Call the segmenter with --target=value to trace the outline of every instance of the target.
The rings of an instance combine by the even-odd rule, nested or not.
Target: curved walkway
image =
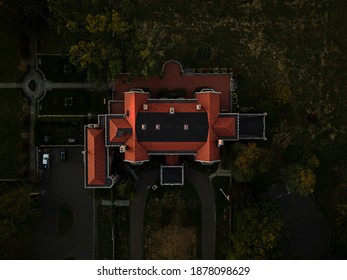
[[[201,259],[215,259],[215,206],[214,191],[211,183],[209,177],[189,167],[185,169],[185,179],[191,182],[193,182],[201,202],[201,214],[202,218],[201,225]],[[138,195],[136,200],[130,204],[130,255],[131,259],[143,259],[144,219],[144,215],[147,195],[148,193],[148,186],[151,186],[159,180],[159,169],[144,172],[139,178],[136,183],[136,187],[138,191]]]

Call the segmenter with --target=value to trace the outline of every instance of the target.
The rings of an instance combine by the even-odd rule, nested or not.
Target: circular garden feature
[[[69,234],[72,230],[74,226],[75,221],[75,217],[74,213],[71,209],[67,208],[64,208],[60,210],[58,214],[58,232],[59,236],[65,236]]]
[[[38,86],[36,81],[34,80],[30,80],[29,84],[28,85],[29,89],[34,92],[35,90],[36,92],[37,86]]]

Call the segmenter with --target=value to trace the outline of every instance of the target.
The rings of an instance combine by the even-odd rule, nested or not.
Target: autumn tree
[[[281,175],[282,179],[287,186],[293,191],[298,193],[301,195],[305,196],[309,195],[313,193],[316,182],[316,176],[311,168],[304,167],[299,164],[293,164],[286,167],[281,170]]]
[[[133,201],[136,199],[137,193],[134,184],[133,180],[129,178],[130,179],[124,180],[126,179],[121,179],[116,185],[117,192],[121,198],[130,199],[128,200]]]
[[[120,17],[119,13],[114,10],[101,14],[88,14],[86,18],[85,32],[86,32],[88,36],[86,40],[81,40],[70,47],[70,61],[79,69],[87,72],[89,80],[113,80],[118,74],[123,72],[124,64],[124,60],[122,52],[123,46],[123,40],[127,40],[127,32],[129,29],[129,25]],[[76,24],[73,22],[68,22],[67,27],[73,32]]]
[[[283,105],[289,103],[293,98],[292,92],[289,86],[285,84],[281,83],[277,83],[272,91],[272,97],[274,101],[278,104]]]
[[[35,216],[31,210],[30,206],[29,193],[26,188],[22,187],[18,187],[10,190],[4,194],[0,197],[0,241],[8,240],[12,238],[16,238],[20,233],[25,231],[27,227],[31,225],[34,222]]]
[[[237,213],[235,217],[235,226],[231,235],[232,247],[229,256],[230,259],[278,259],[283,257],[285,242],[286,244],[286,230],[278,207],[272,201],[262,201],[249,208]]]
[[[271,154],[269,150],[258,147],[255,143],[249,143],[246,145],[239,143],[237,143],[234,148],[234,151],[236,155],[235,160],[233,164],[233,170],[232,168],[233,175],[237,181],[244,182],[251,182],[256,175],[260,175],[265,173],[269,170],[271,161]]]
[[[163,28],[159,23],[151,21],[139,21],[135,16],[135,7],[132,2],[128,0],[112,1],[106,3],[89,0],[83,1],[79,7],[74,1],[60,0],[51,0],[49,5],[53,20],[49,21],[56,26],[58,32],[63,35],[67,42],[71,61],[79,70],[87,72],[89,80],[104,81],[109,80],[113,80],[121,73],[132,73],[145,77],[149,77],[159,73],[161,60],[164,54],[162,32]]]

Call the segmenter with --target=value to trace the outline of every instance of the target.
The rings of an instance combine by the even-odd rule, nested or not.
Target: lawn
[[[20,169],[24,169],[28,167],[29,147],[29,141],[27,132],[28,132],[30,128],[29,107],[27,101],[20,90],[10,89],[12,90],[0,89],[0,97],[2,101],[0,105],[0,136],[1,134],[0,143],[0,179],[11,179],[19,177]]]
[[[111,97],[111,91],[91,91],[80,89],[68,89],[64,90],[54,90],[47,92],[43,99],[40,102],[40,108],[41,106],[40,115],[87,115],[88,113],[97,114],[102,114],[107,112],[107,102]]]
[[[151,190],[148,196],[145,213],[144,240],[144,259],[200,259],[200,245],[201,213],[200,200],[191,183],[186,182],[185,186],[160,187],[154,191]]]
[[[1,60],[0,65],[0,82],[19,82],[21,79],[23,73],[19,70],[20,63],[20,58],[18,54],[20,53],[20,48],[19,39],[16,35],[9,31],[9,29],[4,26],[0,25],[0,38],[1,36],[0,45],[0,56]]]

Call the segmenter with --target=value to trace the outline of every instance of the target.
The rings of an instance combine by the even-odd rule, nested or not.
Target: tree
[[[128,199],[133,202],[136,198],[137,194],[136,190],[134,186],[134,183],[132,179],[128,179],[128,180],[121,179],[116,185],[117,191],[120,197]]]
[[[236,143],[238,144],[234,146],[234,150],[237,155],[234,162],[233,167],[233,175],[238,181],[243,182],[248,182],[252,181],[255,176],[263,174],[267,172],[270,168],[271,159],[269,150],[257,147],[255,143],[249,143],[246,145],[240,143]]]
[[[272,92],[272,96],[275,102],[281,105],[287,104],[288,103],[292,100],[293,96],[292,97],[292,92],[288,85],[278,83],[280,84],[277,84]]]
[[[29,195],[28,190],[24,187],[19,187],[10,190],[4,194],[0,198],[0,240],[4,241],[12,238],[16,238],[20,233],[25,231],[28,226],[32,225],[35,219],[35,215],[33,213],[30,208]]]
[[[306,196],[313,193],[316,182],[316,176],[311,168],[304,167],[299,164],[293,164],[281,170],[281,175],[282,179],[287,186],[293,191],[298,193],[301,195]]]
[[[235,222],[235,227],[231,235],[232,245],[229,258],[234,259],[280,259],[283,255],[286,238],[286,233],[284,224],[278,208],[272,201],[263,201],[250,208],[246,209],[239,213],[236,213]]]
[[[53,18],[50,22],[56,26],[58,33],[62,34],[68,44],[70,56],[70,60],[79,70],[87,72],[89,80],[104,81],[109,80],[113,80],[121,73],[132,73],[145,77],[149,77],[159,73],[159,63],[164,53],[161,48],[165,41],[163,37],[163,28],[159,23],[151,21],[137,21],[135,15],[135,7],[129,0],[123,0],[112,2],[111,1],[106,4],[91,0],[82,2],[80,6],[65,0],[53,0],[49,2],[49,7]],[[90,11],[94,11],[93,15]]]

